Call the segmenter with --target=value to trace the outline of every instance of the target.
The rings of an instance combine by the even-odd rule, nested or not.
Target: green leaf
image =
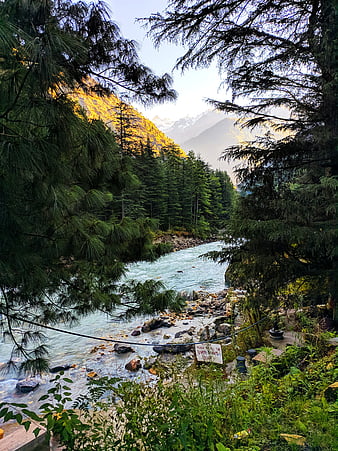
[[[2,418],[8,411],[9,410],[7,406],[6,408],[4,408],[0,410],[0,418]]]
[[[40,406],[40,410],[48,411],[48,412],[54,408],[53,404],[49,403],[45,403],[41,405]]]
[[[40,428],[36,428],[32,431],[36,438],[38,436],[41,430]]]
[[[28,409],[24,409],[22,410],[23,414],[24,414],[33,420],[40,422],[41,421],[41,417],[36,414],[35,412],[27,410]]]
[[[48,430],[52,430],[53,427],[55,423],[55,420],[53,416],[51,415],[53,414],[48,414],[47,419],[47,426]]]
[[[26,408],[28,407],[27,404],[19,403],[11,403],[11,406],[21,408]]]
[[[22,422],[23,416],[19,413],[15,415],[16,422],[17,421],[20,425]]]
[[[9,411],[10,412],[7,412],[4,416],[4,422],[6,422],[15,418],[14,414],[13,413]]]
[[[26,421],[23,423],[22,424],[24,427],[27,433],[28,429],[29,430],[31,423],[30,421]]]

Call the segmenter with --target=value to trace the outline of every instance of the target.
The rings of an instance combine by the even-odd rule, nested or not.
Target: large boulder
[[[131,352],[135,352],[133,348],[130,346],[122,344],[116,343],[115,343],[114,347],[114,351],[118,353],[118,354],[122,354]]]

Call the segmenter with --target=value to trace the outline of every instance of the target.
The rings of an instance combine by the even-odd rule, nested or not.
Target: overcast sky
[[[225,90],[218,92],[220,81],[216,68],[205,69],[196,71],[190,70],[181,75],[180,71],[176,71],[172,72],[176,59],[183,54],[183,49],[171,44],[165,44],[158,49],[155,49],[150,39],[146,37],[146,30],[142,27],[140,23],[135,23],[135,19],[141,17],[147,17],[156,12],[161,12],[166,8],[167,0],[105,0],[111,11],[111,17],[120,27],[123,36],[129,39],[134,39],[139,43],[140,49],[139,53],[142,63],[150,67],[157,75],[161,75],[166,72],[171,74],[174,79],[174,87],[179,95],[178,100],[174,103],[168,103],[145,109],[140,105],[136,105],[137,109],[151,119],[157,115],[163,118],[178,119],[186,115],[195,116],[210,108],[203,100],[203,98],[216,98],[224,100],[226,95]]]

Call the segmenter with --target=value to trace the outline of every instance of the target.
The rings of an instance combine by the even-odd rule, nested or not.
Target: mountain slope
[[[166,128],[158,127],[162,130],[169,136],[178,143],[183,143],[197,136],[205,130],[213,126],[224,118],[224,114],[213,110],[209,110],[197,116],[193,117],[187,116],[179,119]],[[157,124],[155,120],[153,121]]]
[[[238,165],[239,161],[226,161],[220,158],[227,147],[240,144],[241,142],[254,140],[256,136],[263,136],[268,130],[278,138],[283,138],[283,132],[277,132],[272,129],[266,129],[261,127],[257,127],[252,131],[246,129],[242,129],[239,124],[236,124],[236,118],[225,117],[224,113],[210,110],[195,117],[183,117],[164,129],[165,133],[182,147],[185,152],[193,151],[197,155],[210,164],[213,169],[220,169],[227,172],[234,182],[234,167]],[[274,113],[282,117],[288,113],[281,109]],[[153,118],[159,126],[161,122],[159,118]]]
[[[93,93],[88,94],[82,90],[77,90],[71,96],[72,99],[78,102],[81,107],[85,109],[89,118],[94,119],[100,119],[113,129],[115,133],[117,141],[121,147],[128,146],[128,149],[136,152],[140,151],[141,143],[144,145],[149,141],[152,146],[155,153],[160,153],[164,147],[174,146],[178,149],[181,156],[186,156],[185,152],[170,138],[163,132],[157,128],[155,124],[146,118],[134,108],[119,99],[113,94],[103,97]]]
[[[243,130],[237,125],[235,125],[235,119],[231,118],[225,118],[208,128],[204,130],[196,136],[181,143],[183,149],[187,152],[193,150],[195,154],[199,155],[203,160],[208,161],[211,166],[215,169],[225,170],[232,176],[233,174],[234,162],[230,162],[220,159],[221,156],[227,147],[239,144],[241,142],[252,139],[252,134],[247,130]]]
[[[234,175],[233,173],[234,165],[239,163],[224,161],[226,160],[220,158],[225,149],[230,146],[238,144],[243,141],[252,139],[253,135],[247,130],[241,129],[239,125],[235,125],[236,119],[225,117],[223,113],[214,110],[210,110],[195,117],[185,117],[176,121],[168,127],[164,128],[163,131],[183,148],[185,152],[193,151],[197,155],[207,162],[214,169],[220,169],[227,172],[234,181]],[[153,119],[161,126],[161,122],[158,117]]]

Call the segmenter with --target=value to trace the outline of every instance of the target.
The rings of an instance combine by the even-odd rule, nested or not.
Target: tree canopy
[[[337,128],[337,12],[334,0],[277,1],[273,0],[248,2],[241,0],[190,1],[172,0],[162,14],[154,14],[146,20],[156,45],[166,40],[183,44],[188,48],[175,67],[184,69],[208,66],[215,60],[230,92],[230,99],[223,101],[210,100],[219,110],[238,114],[246,126],[253,127],[268,124],[285,133],[285,137],[278,140],[270,133],[253,141],[228,149],[224,156],[238,159],[237,175],[242,193],[225,240],[232,245],[213,257],[230,260],[227,276],[234,285],[246,287],[252,300],[251,306],[265,304],[276,305],[292,293],[293,303],[305,298],[312,303],[337,300]]]

